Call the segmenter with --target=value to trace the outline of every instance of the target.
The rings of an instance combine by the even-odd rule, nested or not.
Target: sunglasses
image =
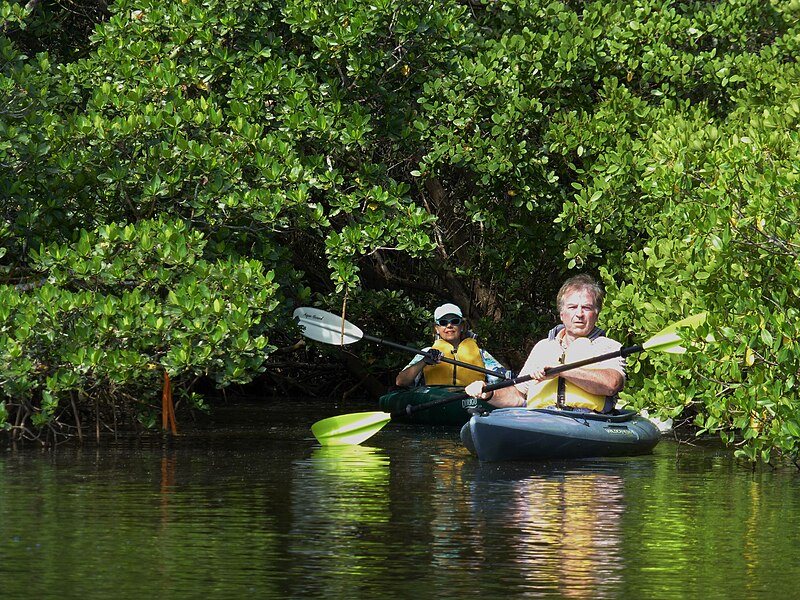
[[[436,322],[438,325],[443,327],[448,325],[452,325],[456,326],[460,325],[463,321],[463,319],[459,317],[453,317],[455,318],[448,319],[442,318],[437,320]]]

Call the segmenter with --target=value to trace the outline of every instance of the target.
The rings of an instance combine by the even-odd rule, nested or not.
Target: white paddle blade
[[[707,313],[703,312],[686,318],[669,326],[645,342],[642,346],[648,350],[679,354],[685,353],[686,349],[680,345],[681,340],[680,336],[676,331],[681,328],[695,327],[705,321]]]
[[[323,343],[335,345],[346,345],[362,340],[363,332],[356,326],[336,315],[322,310],[310,307],[298,307],[292,315],[299,321],[299,325],[303,328],[303,334],[309,338]]]

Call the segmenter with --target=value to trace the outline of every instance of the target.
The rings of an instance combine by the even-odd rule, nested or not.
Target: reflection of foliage
[[[201,235],[202,250],[175,259],[189,270],[224,264],[229,273],[250,269],[277,287],[268,304],[247,316],[253,337],[290,331],[288,305],[313,299],[339,310],[345,297],[356,322],[383,336],[422,342],[430,305],[451,299],[468,309],[485,346],[513,367],[521,366],[525,348],[552,324],[555,289],[571,269],[601,273],[610,293],[603,324],[622,337],[646,338],[665,324],[696,310],[709,309],[716,343],[678,363],[655,357],[633,362],[630,389],[641,389],[648,403],[675,416],[684,411],[705,429],[743,433],[742,455],[769,460],[771,448],[792,457],[800,434],[800,418],[791,401],[798,370],[796,234],[798,85],[796,53],[797,7],[789,1],[675,4],[653,1],[592,3],[496,2],[483,7],[448,0],[437,5],[391,0],[372,6],[347,1],[172,3],[118,1],[107,9],[103,2],[80,4],[81,24],[69,31],[65,12],[44,3],[1,2],[0,159],[4,182],[0,212],[2,277],[33,307],[38,282],[46,279],[55,298],[74,292],[75,277],[58,279],[41,263],[40,246],[66,248],[78,264],[90,257],[80,247],[111,223],[132,230],[131,254],[154,222],[182,223],[188,236]],[[103,293],[122,297],[132,281],[148,278],[143,266],[130,261],[121,274],[105,274]],[[170,372],[187,382],[210,367],[169,344]],[[49,402],[43,382],[28,387],[13,370],[1,377],[4,399],[17,398],[16,384],[38,405]],[[244,370],[217,382],[248,380],[261,368],[230,341],[231,360]],[[392,358],[364,346],[355,351],[378,371],[391,368]],[[233,290],[210,286],[208,304],[229,302]],[[198,290],[185,285],[172,290],[180,303]],[[135,322],[139,307],[114,307]],[[80,36],[102,17],[88,41]],[[83,349],[105,353],[111,345]]]

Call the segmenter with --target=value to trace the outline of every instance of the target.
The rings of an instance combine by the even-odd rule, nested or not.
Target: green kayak
[[[432,402],[440,401],[450,397],[458,398],[451,402],[444,402],[427,409],[419,409],[406,415],[395,417],[398,422],[414,423],[419,424],[460,426],[466,423],[470,417],[469,408],[480,407],[487,411],[493,410],[494,406],[470,397],[464,398],[464,388],[460,386],[435,385],[410,388],[397,388],[380,397],[379,402],[380,410],[396,415],[405,411],[409,406],[413,408]]]

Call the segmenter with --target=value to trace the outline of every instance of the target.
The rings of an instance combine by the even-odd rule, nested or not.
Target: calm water
[[[456,430],[415,428],[391,423],[362,446],[336,449],[319,448],[307,427],[324,416],[318,405],[302,406],[305,416],[294,415],[296,404],[274,403],[219,411],[215,426],[184,427],[178,440],[136,439],[45,452],[29,446],[0,454],[0,598],[430,598],[586,598],[601,599],[688,598],[799,598],[800,476],[794,469],[751,473],[713,443],[692,447],[664,439],[653,455],[636,458],[555,463],[479,463],[460,446]],[[343,407],[337,412],[355,412],[373,407]]]

